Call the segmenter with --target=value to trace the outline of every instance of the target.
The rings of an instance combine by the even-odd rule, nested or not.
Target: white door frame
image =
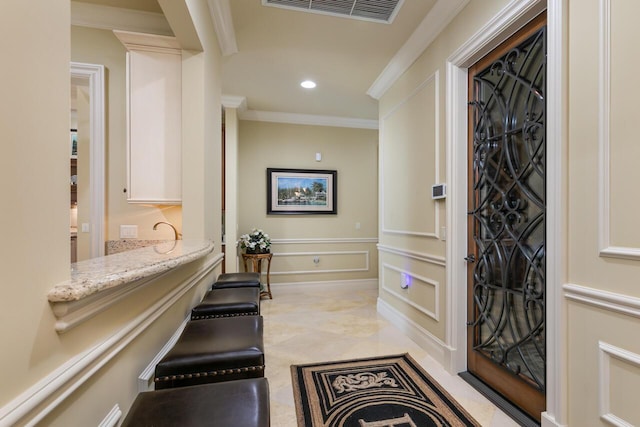
[[[89,93],[90,115],[89,119],[90,127],[90,157],[89,161],[90,189],[90,204],[89,208],[90,224],[90,254],[91,258],[104,256],[105,252],[105,141],[105,98],[104,75],[104,65],[71,62],[70,67],[71,78],[85,80],[89,87]]]
[[[451,353],[446,368],[453,373],[467,371],[466,349],[467,331],[467,271],[464,259],[467,249],[467,86],[468,68],[542,11],[547,10],[547,223],[547,267],[546,324],[554,327],[546,328],[547,350],[547,410],[542,415],[542,426],[561,426],[566,424],[567,411],[566,402],[566,327],[564,299],[561,286],[566,282],[566,267],[564,263],[566,244],[566,141],[566,68],[566,46],[565,23],[567,15],[567,3],[562,0],[513,0],[489,22],[451,55],[447,62],[446,122],[447,182],[450,190],[447,200],[447,222],[450,232],[447,248],[447,308],[446,341]]]

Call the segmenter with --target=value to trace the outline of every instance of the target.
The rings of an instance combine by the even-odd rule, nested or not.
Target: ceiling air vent
[[[263,5],[331,15],[378,22],[391,23],[401,6],[404,0],[262,0]]]

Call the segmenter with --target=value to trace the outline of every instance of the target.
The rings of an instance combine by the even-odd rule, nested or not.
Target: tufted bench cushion
[[[173,348],[162,359],[155,367],[155,390],[177,387],[249,378],[264,377],[263,320],[261,316],[243,316],[189,321]]]
[[[219,275],[216,281],[212,284],[212,289],[230,288],[247,287],[260,287],[260,274],[256,272],[236,272],[234,273],[224,273]]]
[[[192,309],[191,316],[192,320],[226,317],[244,316],[249,315],[259,315],[260,305],[260,288],[250,287],[232,288],[213,289],[206,294],[202,301]]]
[[[267,378],[257,378],[201,385],[140,393],[136,398],[121,427],[172,426],[191,427],[216,426],[268,427],[270,423],[269,393]]]

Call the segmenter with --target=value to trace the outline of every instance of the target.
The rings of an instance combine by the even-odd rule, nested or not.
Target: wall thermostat
[[[442,199],[446,197],[446,184],[437,184],[432,186],[432,199]]]

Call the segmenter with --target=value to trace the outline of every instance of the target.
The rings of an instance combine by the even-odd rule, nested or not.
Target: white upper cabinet
[[[127,193],[129,203],[167,204],[172,205],[181,204],[181,50],[175,38],[171,37],[118,31],[113,31],[127,49]]]

